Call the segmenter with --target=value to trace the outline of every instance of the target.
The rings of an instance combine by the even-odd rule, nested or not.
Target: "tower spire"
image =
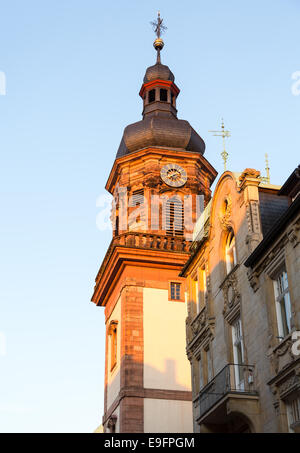
[[[151,24],[155,33],[157,37],[154,42],[153,45],[157,52],[157,64],[160,64],[161,62],[160,52],[163,48],[164,47],[164,43],[161,37],[162,33],[168,28],[164,25],[163,24],[163,20],[160,16],[160,12],[158,10],[158,16],[156,21],[152,21]]]

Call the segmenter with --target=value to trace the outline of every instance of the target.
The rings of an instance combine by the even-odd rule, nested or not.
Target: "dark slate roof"
[[[289,197],[283,196],[279,198],[277,193],[265,191],[259,191],[259,199],[260,213],[262,228],[263,235],[264,237],[278,219],[288,208],[290,201]]]
[[[287,195],[291,197],[294,197],[299,193],[300,189],[300,164],[291,174],[289,177],[283,185],[278,193],[278,195]]]
[[[299,213],[300,209],[300,196],[298,196],[285,212],[280,217],[273,225],[264,238],[247,259],[244,263],[246,267],[253,267],[258,260],[266,253],[269,247],[272,246],[280,234],[284,231],[291,220]]]
[[[146,117],[142,120],[126,127],[116,156],[118,158],[130,153],[134,152],[147,147],[157,146],[182,149],[187,151],[196,152],[203,154],[205,150],[205,144],[203,140],[191,126],[188,121],[182,120],[175,118],[157,115],[157,116]]]
[[[160,80],[165,80],[174,82],[175,78],[169,67],[160,63],[156,63],[156,64],[147,68],[144,78],[144,83],[150,82],[150,81],[159,79]]]

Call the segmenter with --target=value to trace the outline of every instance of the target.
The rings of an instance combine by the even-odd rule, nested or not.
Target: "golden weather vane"
[[[226,165],[228,157],[228,154],[226,150],[225,142],[225,138],[227,138],[231,136],[230,131],[226,130],[225,130],[223,118],[222,117],[221,128],[223,130],[219,131],[214,131],[210,130],[209,132],[213,133],[214,136],[218,136],[222,137],[223,145],[223,150],[221,154],[224,164],[224,171],[226,171]]]

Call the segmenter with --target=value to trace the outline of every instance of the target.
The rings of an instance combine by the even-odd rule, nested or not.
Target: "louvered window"
[[[180,199],[171,199],[167,202],[166,217],[166,234],[173,236],[183,236],[184,230],[184,212],[183,205]]]
[[[130,205],[134,208],[133,211],[136,208],[144,205],[144,189],[139,189],[132,192],[131,202]],[[137,217],[136,222],[144,221],[145,219],[145,214],[143,209],[141,215]]]

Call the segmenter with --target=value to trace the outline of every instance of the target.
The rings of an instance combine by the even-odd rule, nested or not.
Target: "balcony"
[[[258,402],[258,393],[255,389],[254,376],[254,366],[248,365],[228,364],[200,391],[197,404],[196,417],[198,424],[204,423],[223,424],[227,422],[226,418],[231,411],[239,411],[239,405],[245,409],[245,399],[251,406],[253,400],[255,406]]]
[[[198,243],[208,236],[209,228],[210,216],[211,212],[212,200],[210,200],[206,207],[200,216],[195,225],[193,233],[193,239],[192,248],[195,248]]]
[[[184,237],[155,234],[132,231],[126,232],[114,237],[112,241],[113,245],[118,245],[127,247],[131,247],[156,250],[179,252],[187,253],[189,251],[190,243]]]

